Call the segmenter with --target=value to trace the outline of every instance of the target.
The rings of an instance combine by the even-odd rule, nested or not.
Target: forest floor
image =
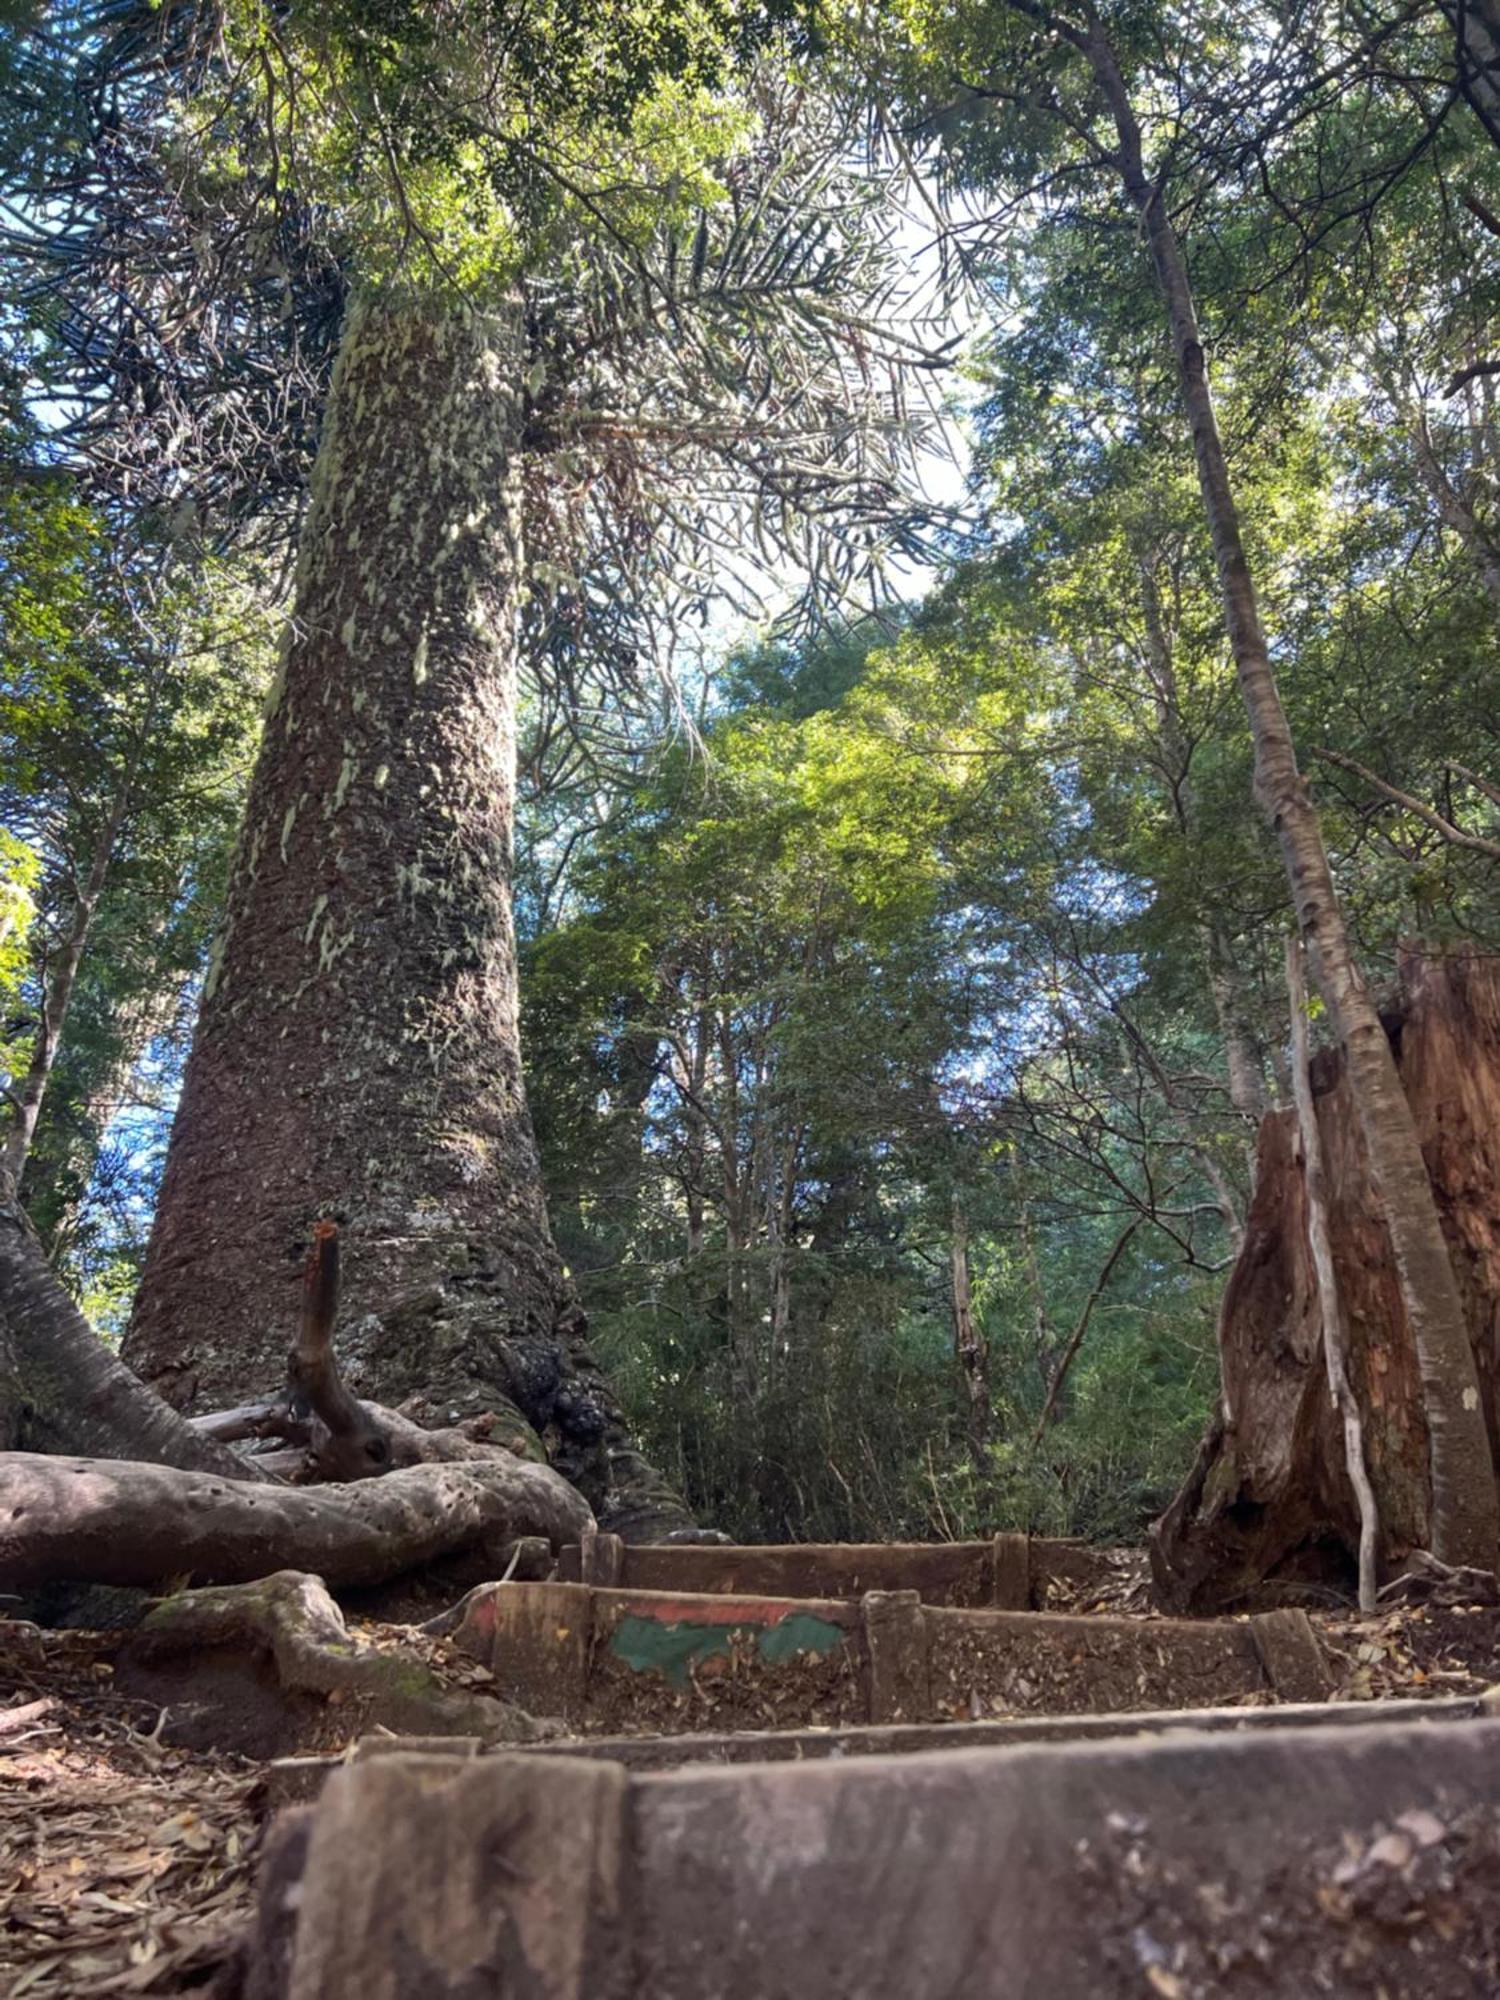
[[[10,2000],[91,2000],[104,1995],[232,1995],[237,1943],[251,1912],[260,1833],[273,1804],[263,1762],[160,1742],[163,1713],[117,1688],[111,1658],[121,1634],[52,1631],[0,1618],[0,1882],[10,1889],[0,1914],[0,1987]],[[1338,1675],[1337,1700],[1434,1698],[1477,1693],[1500,1678],[1500,1607],[1458,1607],[1406,1606],[1366,1621],[1345,1614],[1313,1613]],[[383,1650],[412,1651],[456,1689],[472,1695],[487,1677],[470,1659],[410,1628],[353,1620],[350,1631]],[[1054,1608],[1118,1612],[1136,1592],[1134,1566],[1122,1561],[1116,1578],[1090,1602]],[[362,1734],[358,1710],[330,1701],[325,1743],[335,1749]]]

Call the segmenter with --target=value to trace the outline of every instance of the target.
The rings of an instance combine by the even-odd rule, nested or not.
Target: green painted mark
[[[781,1664],[802,1652],[822,1655],[836,1650],[845,1636],[841,1627],[806,1613],[791,1613],[776,1625],[760,1633],[759,1648],[762,1656],[769,1664]]]
[[[686,1687],[691,1664],[714,1655],[730,1653],[735,1633],[757,1628],[663,1622],[629,1615],[622,1620],[611,1637],[611,1650],[635,1672],[660,1672],[675,1687]],[[792,1613],[773,1626],[757,1630],[758,1653],[770,1665],[784,1664],[800,1653],[827,1654],[837,1649],[845,1636],[840,1626],[804,1613]]]

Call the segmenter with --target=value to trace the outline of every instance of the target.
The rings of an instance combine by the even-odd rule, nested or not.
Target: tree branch
[[[1468,833],[1413,796],[1389,784],[1363,765],[1341,753],[1324,748],[1313,748],[1310,753],[1319,760],[1352,773],[1388,799],[1413,814],[1435,830],[1449,843],[1500,860],[1500,843],[1482,836]]]
[[[1058,1363],[1032,1439],[1033,1446],[1039,1444],[1055,1412],[1060,1393],[1085,1336],[1096,1306],[1119,1259],[1138,1226],[1138,1220],[1132,1220],[1120,1233],[1107,1258]]]

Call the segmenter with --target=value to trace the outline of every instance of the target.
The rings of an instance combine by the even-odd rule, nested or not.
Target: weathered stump
[[[1153,1531],[1150,1555],[1158,1594],[1169,1609],[1207,1611],[1243,1605],[1265,1587],[1298,1584],[1352,1591],[1360,1528],[1357,1502],[1346,1472],[1342,1422],[1329,1397],[1294,1112],[1268,1113],[1259,1136],[1256,1191],[1221,1310],[1224,1403],[1180,1492]],[[1500,960],[1463,953],[1406,961],[1400,1005],[1386,1020],[1421,1139],[1470,1326],[1492,1449],[1500,1424]],[[1333,1260],[1349,1326],[1349,1378],[1363,1418],[1365,1446],[1380,1516],[1379,1563],[1387,1576],[1429,1540],[1431,1505],[1427,1432],[1417,1358],[1383,1218],[1374,1203],[1368,1161],[1340,1052],[1334,1048],[1313,1059],[1315,1107],[1324,1156]]]

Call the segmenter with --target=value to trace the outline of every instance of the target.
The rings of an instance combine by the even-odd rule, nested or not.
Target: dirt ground
[[[267,1795],[260,1763],[207,1750],[172,1749],[159,1742],[162,1711],[118,1689],[112,1659],[121,1634],[52,1631],[0,1618],[0,1988],[10,2000],[90,2000],[103,1995],[207,1995],[227,2000],[236,1992],[235,1947],[250,1908]],[[1432,1698],[1477,1692],[1500,1679],[1500,1607],[1401,1608],[1371,1620],[1314,1614],[1338,1670],[1340,1699]],[[354,1621],[350,1630],[365,1644],[418,1656],[456,1689],[482,1693],[486,1670],[411,1628]],[[319,1730],[320,1747],[337,1749],[363,1732],[358,1706],[330,1699]],[[1068,1607],[1117,1611],[1136,1581],[1127,1572],[1099,1604]]]
[[[231,1959],[251,1902],[259,1825],[259,1768],[246,1759],[165,1749],[152,1735],[160,1716],[116,1695],[100,1641],[90,1634],[49,1633],[23,1645],[30,1628],[0,1629],[0,1770],[0,1987],[11,2000],[209,1993]]]

